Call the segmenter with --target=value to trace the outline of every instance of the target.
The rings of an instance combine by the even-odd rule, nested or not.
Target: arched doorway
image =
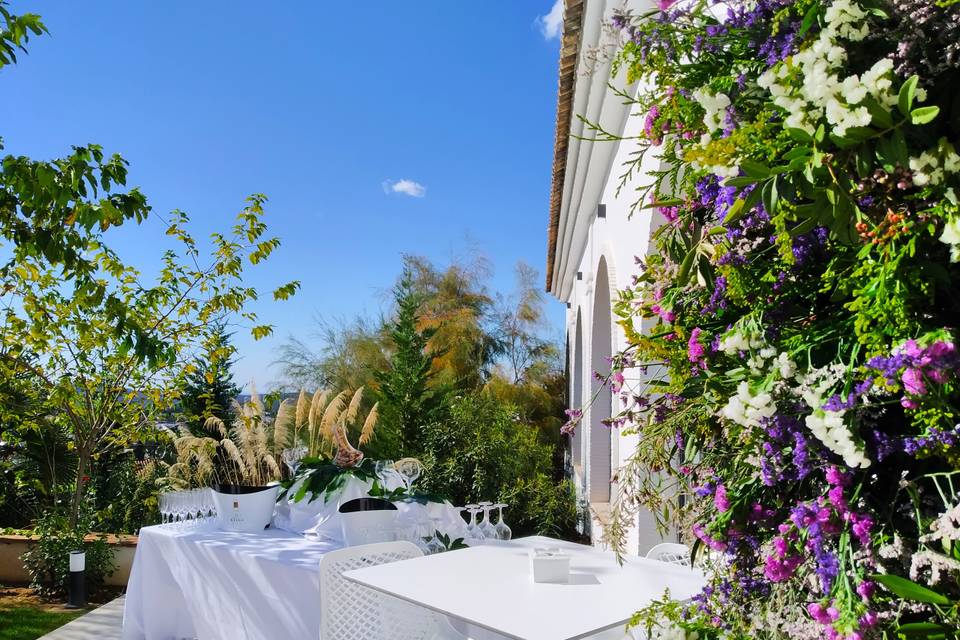
[[[605,386],[596,376],[591,375],[591,392],[590,397],[594,399],[590,409],[589,442],[589,474],[588,485],[590,502],[610,502],[611,460],[611,429],[601,422],[610,418],[612,409],[612,396],[609,386]],[[592,319],[591,348],[591,373],[596,372],[604,374],[609,373],[612,351],[612,327],[613,323],[608,270],[605,258],[601,258],[596,273]]]

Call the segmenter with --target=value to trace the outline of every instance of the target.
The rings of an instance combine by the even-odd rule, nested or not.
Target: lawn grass
[[[87,612],[83,610],[77,611],[53,611],[40,608],[26,606],[0,607],[0,640],[33,640],[61,626]]]

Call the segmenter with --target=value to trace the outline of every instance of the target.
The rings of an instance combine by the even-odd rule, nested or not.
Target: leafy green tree
[[[231,356],[232,352],[230,340],[231,336],[223,326],[217,326],[211,333],[204,344],[202,354],[195,359],[192,366],[184,375],[179,401],[181,416],[190,432],[195,435],[201,435],[204,430],[204,423],[208,417],[216,417],[228,426],[234,422],[233,404],[240,392],[240,388],[234,383],[231,370],[233,363]]]
[[[392,346],[389,368],[374,375],[378,384],[379,418],[376,439],[380,448],[395,442],[396,449],[402,456],[419,455],[423,445],[422,432],[425,426],[437,418],[444,404],[445,396],[443,390],[431,386],[431,367],[435,354],[427,349],[433,329],[418,329],[419,312],[423,296],[415,290],[411,271],[406,268],[394,289],[396,316],[389,333]]]
[[[71,512],[74,522],[90,478],[92,459],[102,452],[125,444],[151,423],[153,416],[177,399],[183,376],[191,370],[195,354],[209,343],[210,330],[237,316],[251,324],[251,335],[257,340],[273,332],[271,326],[258,324],[256,314],[247,308],[259,296],[256,289],[243,285],[244,267],[264,261],[279,244],[279,239],[264,237],[266,226],[262,221],[264,196],[252,196],[229,236],[214,234],[212,255],[204,260],[194,238],[186,231],[187,215],[175,211],[166,233],[177,241],[180,251],[167,250],[156,284],[145,287],[141,273],[123,263],[103,243],[102,237],[88,238],[88,244],[98,248],[93,257],[96,277],[89,283],[66,287],[57,270],[26,256],[13,271],[1,296],[4,306],[0,320],[3,352],[8,361],[36,375],[53,405],[67,418],[77,458],[76,480]],[[281,300],[293,294],[300,283],[292,282],[275,289],[274,297]],[[118,328],[118,323],[136,326],[144,339],[140,341]],[[235,349],[227,344],[217,358],[228,358]],[[42,365],[24,357],[35,353]]]

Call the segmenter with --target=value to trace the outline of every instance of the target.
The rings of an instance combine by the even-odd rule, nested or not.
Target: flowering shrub
[[[637,617],[659,630],[665,619],[698,638],[832,638],[956,637],[960,616],[960,445],[957,332],[960,309],[960,214],[958,210],[960,105],[960,5],[938,5],[926,0],[729,0],[660,0],[658,12],[612,17],[623,41],[614,65],[638,83],[637,107],[644,119],[637,164],[647,152],[658,156],[661,168],[641,190],[638,206],[661,218],[654,251],[616,306],[631,347],[614,357],[612,375],[622,409],[611,425],[641,431],[640,445],[630,464],[617,475],[625,495],[615,515],[622,525],[641,501],[666,520],[682,521],[695,538],[695,555],[709,556],[708,586],[690,603],[656,603]],[[658,327],[645,333],[636,330],[639,318],[653,318]],[[664,476],[677,486],[665,491]]]

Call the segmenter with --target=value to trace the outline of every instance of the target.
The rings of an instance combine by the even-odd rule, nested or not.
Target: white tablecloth
[[[178,640],[186,637],[204,640],[317,640],[319,636],[319,561],[325,553],[339,547],[336,543],[309,540],[290,532],[272,529],[256,534],[206,530],[175,529],[165,526],[142,528],[126,595],[123,626],[123,640]]]

